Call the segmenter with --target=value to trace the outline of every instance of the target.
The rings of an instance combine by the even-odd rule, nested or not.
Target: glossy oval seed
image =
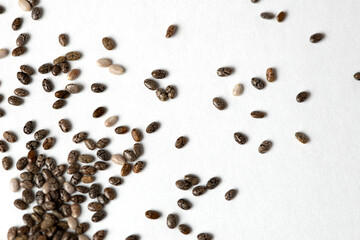
[[[299,141],[304,144],[305,144],[309,142],[309,139],[307,135],[301,132],[297,132],[296,131],[295,136],[298,140]]]
[[[192,187],[193,186],[197,185],[200,181],[200,180],[196,175],[192,174],[188,174],[184,176],[184,180],[191,183]]]
[[[17,37],[16,41],[16,45],[19,47],[24,46],[28,41],[30,37],[30,35],[25,33],[22,33]]]
[[[277,17],[276,18],[278,22],[283,22],[286,17],[286,12],[282,11],[277,15]]]
[[[116,128],[115,129],[115,133],[118,134],[124,134],[128,132],[129,130],[130,129],[126,126],[120,126]]]
[[[15,133],[9,131],[5,131],[3,134],[4,139],[8,142],[11,143],[13,143],[17,141],[17,137]]]
[[[68,36],[65,34],[63,33],[58,36],[58,40],[61,46],[65,47],[68,43]]]
[[[247,137],[243,134],[239,132],[235,132],[237,133],[234,133],[234,138],[237,143],[243,145],[241,144],[245,144],[247,141]]]
[[[113,39],[108,37],[104,37],[102,40],[102,42],[104,46],[107,50],[111,50],[115,48],[116,45],[114,40]]]
[[[98,140],[96,144],[96,147],[101,149],[106,147],[110,143],[110,139],[108,138],[102,138]]]
[[[16,57],[19,56],[23,55],[26,51],[27,49],[24,47],[23,46],[15,48],[12,52],[12,56]]]
[[[187,137],[183,136],[182,136],[178,138],[175,143],[175,147],[178,149],[182,148],[186,145],[188,141]]]
[[[78,69],[72,69],[72,71],[71,69],[69,73],[68,71],[67,78],[68,80],[72,81],[78,78],[80,74],[80,70]]]
[[[184,224],[180,224],[178,227],[179,231],[185,235],[189,234],[191,231],[191,229],[188,225]]]
[[[177,93],[176,87],[172,85],[170,85],[166,87],[165,91],[170,99],[174,99],[176,97]]]
[[[91,90],[95,93],[100,93],[105,91],[106,90],[106,86],[103,84],[99,83],[95,83],[91,85]]]
[[[223,110],[225,109],[227,105],[224,99],[217,97],[216,96],[213,100],[213,105],[219,110]]]
[[[0,49],[0,59],[4,58],[5,57],[9,54],[9,50],[4,48]]]
[[[90,150],[92,150],[96,149],[96,142],[92,139],[87,138],[87,139],[84,140],[84,143],[86,147]]]
[[[19,191],[20,189],[20,181],[16,178],[12,178],[10,181],[10,191],[15,192]]]
[[[268,82],[272,82],[276,80],[276,72],[274,68],[268,68],[266,72],[266,78]]]
[[[13,30],[16,31],[20,29],[22,25],[23,19],[18,17],[19,18],[15,18],[12,23],[12,25],[11,25]]]
[[[126,160],[124,156],[120,154],[113,154],[111,157],[111,161],[116,164],[119,165],[124,165],[126,162]]]
[[[38,7],[34,7],[32,10],[31,16],[33,20],[37,20],[41,18],[42,14],[42,9]]]
[[[80,52],[76,51],[70,51],[72,52],[68,52],[65,56],[68,61],[74,61],[80,59],[82,55]]]
[[[197,239],[200,240],[212,240],[213,238],[213,236],[211,234],[207,233],[201,233],[197,235]],[[257,2],[257,0],[255,1],[256,0],[252,0],[253,2]]]
[[[243,90],[243,85],[239,83],[240,84],[236,84],[233,88],[232,93],[234,96],[238,96],[242,94]]]
[[[260,14],[261,18],[269,20],[269,19],[273,19],[274,18],[274,14],[272,13],[266,12],[264,12]]]
[[[108,58],[101,58],[96,61],[97,66],[102,67],[108,67],[112,64],[112,60]]]
[[[66,101],[61,99],[56,101],[55,101],[52,106],[54,109],[59,109],[66,105]]]
[[[153,71],[152,72],[151,74],[153,78],[158,79],[162,79],[166,77],[167,75],[167,71],[166,71],[162,69],[157,69]]]
[[[192,205],[191,204],[188,200],[184,199],[179,199],[177,202],[177,204],[180,208],[184,210],[188,210],[190,209]]]
[[[317,43],[323,39],[324,35],[324,34],[321,33],[317,33],[310,36],[310,42],[313,43]]]
[[[167,224],[168,228],[173,229],[177,226],[178,222],[178,218],[177,215],[173,214],[169,214],[167,217]]]
[[[353,76],[355,80],[360,80],[360,72],[358,72],[353,75],[355,76]],[[0,51],[0,59],[1,57],[1,49]]]
[[[175,25],[170,25],[167,30],[166,33],[165,37],[168,38],[172,37],[175,33],[177,28],[177,26]]]
[[[272,142],[268,140],[264,140],[266,141],[263,141],[260,145],[258,149],[259,153],[263,154],[269,151],[272,146]]]
[[[135,128],[131,130],[131,135],[134,141],[139,142],[143,139],[143,137],[142,133],[139,129]]]
[[[184,180],[177,180],[175,183],[176,187],[182,190],[186,190],[190,189],[192,185],[191,182]]]
[[[43,143],[43,148],[44,150],[48,150],[48,149],[52,148],[55,143],[55,138],[49,137],[48,138],[47,137]]]
[[[32,7],[30,3],[26,0],[18,0],[18,4],[22,10],[27,11],[31,11]]]
[[[254,118],[264,118],[266,115],[266,113],[261,111],[254,111],[249,114]]]
[[[143,170],[145,166],[145,162],[141,161],[139,161],[134,165],[133,170],[134,173],[138,173],[142,171]]]
[[[33,68],[27,65],[21,65],[20,68],[21,71],[26,74],[30,76],[34,74],[35,72]]]
[[[200,196],[204,194],[207,190],[208,189],[204,186],[199,186],[195,187],[192,191],[192,192],[194,196]]]
[[[220,184],[221,180],[219,177],[211,177],[213,178],[209,179],[206,185],[206,188],[209,190],[211,190],[215,188]]]
[[[157,88],[155,93],[159,100],[162,101],[167,101],[168,99],[168,94],[167,94],[165,89],[159,88]]]
[[[104,123],[105,127],[111,127],[115,125],[118,120],[118,117],[116,116],[112,116],[110,117],[107,119],[106,119]]]
[[[79,93],[81,91],[82,87],[80,85],[76,84],[67,84],[65,88],[65,90],[73,94]]]
[[[154,80],[150,79],[146,79],[145,81],[144,79],[144,85],[150,90],[156,90],[158,87],[158,83]]]
[[[106,108],[104,107],[97,107],[99,108],[95,109],[92,116],[94,117],[92,118],[98,118],[104,115],[106,111]]]
[[[232,68],[228,67],[222,67],[218,69],[217,70],[217,75],[220,77],[224,77],[229,76],[232,72],[233,71]]]
[[[25,89],[21,88],[17,88],[15,89],[14,90],[14,94],[20,97],[25,97],[29,95],[29,92]]]
[[[52,81],[47,79],[43,79],[42,84],[42,86],[45,92],[51,92],[53,89],[53,85]]]
[[[17,106],[21,105],[23,102],[24,101],[20,98],[16,96],[10,96],[8,99],[8,103],[12,105]]]
[[[149,219],[153,219],[151,220],[158,219],[160,217],[160,213],[157,211],[153,210],[149,210],[145,212],[145,216]]]
[[[149,134],[153,133],[159,129],[160,128],[160,124],[157,122],[153,122],[149,124],[146,128],[146,132]]]
[[[120,172],[121,176],[125,177],[126,176],[130,174],[132,167],[132,165],[128,163],[125,163],[122,167]]]
[[[122,75],[125,71],[125,70],[121,65],[113,64],[109,66],[109,72],[116,75]]]
[[[109,183],[115,186],[117,186],[121,185],[122,181],[121,178],[117,177],[110,177],[109,179]]]
[[[265,82],[259,78],[252,78],[251,81],[251,83],[256,89],[261,90],[265,87]]]
[[[228,202],[229,201],[233,199],[234,199],[237,193],[238,192],[234,189],[232,189],[228,191],[225,193],[225,198]]]
[[[301,93],[297,94],[296,99],[296,101],[300,103],[303,102],[308,98],[309,94],[308,92],[302,91],[304,92],[299,92]]]
[[[65,90],[59,90],[55,92],[54,96],[57,98],[61,99],[65,99],[69,97],[70,95],[71,94],[67,91]]]

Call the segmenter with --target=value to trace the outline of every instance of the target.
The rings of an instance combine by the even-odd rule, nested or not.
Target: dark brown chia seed
[[[300,103],[303,102],[308,98],[309,94],[308,92],[302,91],[304,92],[299,92],[301,93],[297,94],[296,99],[296,101]]]
[[[144,85],[150,90],[156,90],[158,87],[158,83],[154,80],[150,79],[146,79],[145,81],[144,79]]]
[[[243,134],[239,132],[235,132],[237,133],[234,133],[234,138],[237,143],[241,144],[245,144],[247,141],[247,137]]]
[[[15,31],[20,29],[22,25],[23,19],[18,17],[17,19],[16,17],[12,23],[12,29]]]
[[[15,48],[12,52],[12,56],[16,57],[19,56],[23,55],[26,51],[27,50],[26,47],[20,46],[22,47],[19,47]]]
[[[14,90],[14,94],[20,97],[25,97],[29,95],[29,92],[25,89],[21,88],[17,88]]]
[[[324,38],[324,34],[320,33],[317,33],[310,36],[310,42],[313,43],[317,43],[323,39]]]
[[[158,79],[162,79],[166,77],[167,75],[167,71],[161,69],[157,69],[153,71],[152,72],[151,74],[153,78]]]
[[[64,34],[60,34],[58,37],[58,40],[61,46],[65,47],[68,43],[68,37],[67,35],[63,33]]]
[[[166,33],[165,37],[168,38],[172,37],[175,33],[177,28],[177,26],[175,25],[170,25],[167,30]]]
[[[225,195],[225,199],[228,201],[230,201],[230,200],[234,199],[237,193],[238,192],[234,189],[230,189],[232,190],[227,191]]]
[[[260,145],[258,149],[259,153],[263,154],[269,151],[272,146],[272,142],[267,140],[263,141]]]

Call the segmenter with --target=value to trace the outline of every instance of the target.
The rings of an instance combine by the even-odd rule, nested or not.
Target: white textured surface
[[[41,1],[40,6],[44,8],[44,17],[34,22],[28,12],[21,11],[16,1],[0,1],[7,11],[0,16],[0,48],[14,48],[16,37],[23,31],[31,34],[27,54],[17,58],[10,56],[0,60],[0,92],[5,96],[0,106],[6,110],[6,116],[0,119],[0,132],[14,130],[20,138],[6,154],[16,160],[27,153],[24,144],[33,137],[22,134],[22,128],[27,120],[36,120],[37,130],[46,127],[57,140],[56,145],[45,154],[55,157],[58,163],[65,162],[68,152],[73,149],[89,152],[83,144],[75,145],[71,140],[73,135],[82,130],[88,131],[91,138],[111,137],[112,142],[109,148],[114,154],[132,146],[133,142],[129,134],[123,136],[114,134],[114,128],[104,128],[104,121],[108,116],[119,115],[119,124],[144,129],[151,121],[161,121],[161,127],[157,133],[144,137],[145,153],[141,159],[148,163],[143,172],[126,177],[125,183],[117,188],[118,198],[105,207],[108,215],[102,222],[92,225],[89,236],[99,229],[109,229],[108,239],[122,239],[136,232],[145,240],[164,239],[195,239],[197,234],[204,231],[214,233],[215,239],[278,240],[336,240],[341,239],[354,240],[360,238],[360,214],[359,109],[360,82],[353,80],[353,74],[360,70],[359,49],[359,1],[318,0],[312,1],[261,0],[257,5],[247,0],[223,1],[219,0],[131,1],[87,1],[83,0]],[[22,87],[15,76],[20,64],[29,64],[36,68],[71,50],[83,51],[83,59],[70,64],[83,72],[75,82],[83,85],[85,90],[69,98],[67,106],[60,110],[53,110],[54,94],[42,91],[41,82],[45,76],[53,81],[57,90],[69,83],[65,75],[58,76],[34,74],[32,84],[25,87],[31,92],[21,107],[8,105],[7,99],[15,88]],[[0,239],[4,239],[9,226],[22,224],[21,216],[26,212],[15,209],[12,202],[22,194],[9,192],[9,180],[20,173],[14,167],[9,171],[0,170],[0,187],[2,194],[0,201]],[[199,175],[203,184],[212,176],[220,176],[222,181],[218,188],[196,198],[189,192],[177,190],[173,182],[190,172]],[[179,89],[178,98],[164,103],[157,100],[155,93],[143,87],[143,80],[150,77],[151,70],[164,67],[170,75],[159,82],[163,88],[172,83]],[[276,67],[279,80],[269,84],[260,92],[251,86],[250,79],[256,76],[264,78],[267,67]],[[184,236],[177,230],[168,229],[165,223],[166,215],[173,212],[180,215],[180,222],[190,224],[194,231],[188,236]],[[126,68],[126,74],[119,76],[111,75],[108,70],[96,66],[96,59],[107,57]],[[258,15],[264,11],[278,12],[286,10],[289,15],[283,23],[261,19]],[[120,167],[113,165],[110,169],[97,175],[97,180],[107,186],[108,176],[119,175]],[[69,118],[73,124],[73,131],[63,134],[56,123],[62,118]],[[257,151],[258,146],[264,139],[271,139],[274,144],[270,152],[261,156]],[[221,112],[212,106],[212,97],[221,96],[228,102],[228,108]],[[233,66],[236,72],[226,78],[217,78],[216,69],[222,66]],[[109,52],[102,46],[101,39],[106,36],[114,37],[117,48]],[[240,146],[232,139],[235,131],[240,131],[249,136],[248,144]],[[182,197],[188,198],[194,205],[190,211],[180,210],[175,202]],[[109,88],[101,95],[90,92],[90,85],[95,82],[105,83]],[[160,210],[164,216],[153,222],[145,218],[144,212],[149,209]],[[174,148],[174,141],[181,135],[189,136],[188,146],[180,150]],[[298,131],[305,131],[312,140],[306,145],[299,143],[293,135]],[[98,106],[107,106],[108,113],[100,119],[92,119],[92,111]],[[310,44],[308,36],[317,32],[325,32],[326,38],[317,44]],[[11,23],[18,15],[24,18],[23,28],[16,32],[11,30]],[[296,94],[304,90],[311,92],[310,98],[301,105],[295,101]],[[224,193],[231,188],[238,188],[238,197],[230,202],[224,201]],[[64,32],[70,35],[70,44],[65,48],[60,46],[56,37]],[[169,24],[177,24],[179,28],[175,36],[168,40],[164,36]],[[264,110],[269,115],[264,119],[252,119],[249,114],[254,110]],[[232,88],[237,83],[244,84],[244,93],[238,97],[232,96]],[[90,221],[90,213],[84,206],[80,222]]]

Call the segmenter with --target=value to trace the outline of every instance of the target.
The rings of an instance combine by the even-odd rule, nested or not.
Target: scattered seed
[[[34,7],[32,11],[31,16],[33,20],[37,20],[41,18],[42,14],[42,9],[38,7]]]
[[[201,233],[197,235],[197,239],[200,240],[212,240],[213,238],[213,236],[211,234],[207,233]],[[256,0],[251,0],[255,3],[258,1]]]
[[[239,83],[240,84],[236,84],[233,89],[232,92],[232,93],[234,96],[238,96],[242,94],[243,90],[243,85]]]
[[[154,80],[150,79],[146,79],[145,81],[144,79],[144,85],[150,90],[156,90],[158,87],[158,83]]]
[[[8,49],[3,48],[1,49],[0,50],[0,59],[1,59],[7,56],[9,53]]]
[[[177,93],[175,86],[171,85],[167,86],[165,90],[167,94],[170,99],[174,99],[176,97]]]
[[[191,188],[192,184],[191,182],[184,180],[177,180],[175,183],[176,187],[182,190],[187,190]]]
[[[179,231],[185,235],[189,234],[191,231],[191,229],[188,225],[184,224],[180,224],[178,227]]]
[[[57,98],[61,99],[65,99],[69,97],[70,95],[71,94],[67,91],[65,90],[59,90],[55,92],[54,96]]]
[[[130,129],[126,126],[120,126],[116,128],[115,129],[115,133],[118,134],[124,134],[128,132],[129,130]]]
[[[95,83],[91,85],[91,90],[95,93],[100,93],[106,90],[106,86],[103,84],[99,83]]]
[[[111,161],[116,164],[119,165],[124,165],[126,162],[126,160],[124,156],[120,154],[113,154],[111,157]]]
[[[101,149],[106,147],[110,143],[110,139],[108,138],[102,138],[98,140],[96,144],[96,147]]]
[[[276,18],[278,22],[283,22],[286,16],[286,12],[281,11],[277,16]]]
[[[190,209],[192,205],[191,204],[188,200],[184,199],[179,199],[177,202],[177,204],[180,208],[184,210],[188,210]]]
[[[109,72],[116,75],[122,75],[125,71],[125,69],[120,65],[113,64],[109,66]]]
[[[213,98],[213,104],[216,108],[220,110],[224,110],[226,108],[227,104],[224,99],[218,97],[214,97],[216,98]]]
[[[168,228],[173,229],[177,226],[178,222],[178,218],[177,215],[173,214],[169,214],[167,217],[167,224]]]
[[[69,120],[65,119],[60,119],[58,123],[61,130],[66,133],[67,131],[68,133],[71,129],[71,124]]]
[[[168,38],[172,37],[175,33],[177,29],[177,26],[175,25],[170,25],[167,30],[166,32],[166,36],[164,37]]]
[[[20,98],[16,96],[10,96],[8,99],[8,103],[12,105],[17,106],[21,105],[23,102],[24,101]]]
[[[72,139],[73,142],[75,143],[79,143],[86,139],[88,135],[86,132],[80,132],[76,134],[75,134]]]
[[[309,94],[308,92],[302,91],[304,92],[299,92],[301,93],[297,94],[296,99],[296,101],[300,103],[303,102],[308,98]]]
[[[276,74],[275,69],[271,68],[268,68],[266,72],[266,78],[268,82],[272,82],[276,80]]]
[[[178,149],[182,148],[183,147],[187,144],[188,140],[188,138],[184,136],[182,136],[178,138],[175,143],[175,147]]]
[[[273,13],[265,12],[264,12],[260,14],[261,18],[269,20],[269,19],[273,19],[275,17]]]
[[[297,132],[296,131],[295,136],[300,142],[304,144],[308,143],[309,139],[306,134],[305,134],[301,132]]]
[[[153,133],[159,129],[160,125],[161,124],[157,122],[153,122],[149,124],[146,129],[146,132],[149,134]]]
[[[49,137],[45,139],[43,143],[43,146],[44,150],[48,150],[48,149],[52,148],[52,147],[55,143],[55,138]]]
[[[14,89],[14,94],[17,96],[21,97],[25,97],[29,95],[29,92],[25,89],[21,88],[18,88]]]
[[[111,50],[114,49],[116,45],[114,40],[108,37],[104,37],[102,40],[102,42],[104,46],[107,50]]]
[[[312,43],[316,43],[322,40],[324,36],[325,35],[321,33],[317,33],[310,36],[310,42]]]
[[[71,93],[71,94],[75,94],[80,92],[82,88],[80,85],[76,84],[67,84],[65,88],[65,90]]]
[[[12,56],[16,57],[19,56],[23,55],[26,51],[26,48],[22,46],[20,47],[15,48],[12,52]]]
[[[23,19],[18,17],[17,19],[16,17],[12,23],[12,29],[15,31],[20,29],[22,25]]]
[[[11,143],[13,143],[17,141],[17,137],[15,133],[9,131],[5,131],[3,134],[4,139],[8,142]]]
[[[95,109],[92,116],[95,118],[98,118],[104,115],[106,111],[106,108],[104,107],[97,107],[99,108]]]
[[[152,72],[151,74],[153,78],[158,79],[162,79],[166,77],[167,75],[167,71],[161,69],[157,69],[153,71]]]
[[[76,51],[70,51],[72,52],[68,52],[65,56],[68,61],[75,61],[81,58],[82,54],[80,52]]]
[[[157,219],[160,217],[160,213],[157,211],[153,210],[149,210],[145,212],[145,216],[149,219],[154,219],[152,220]]]
[[[101,58],[96,61],[97,66],[102,67],[108,67],[112,64],[112,60],[108,58]]]
[[[225,195],[225,199],[228,201],[230,201],[230,200],[234,199],[237,193],[238,192],[234,189],[230,189],[232,190],[227,191]]]
[[[266,115],[266,113],[261,111],[252,111],[250,115],[254,118],[264,118]]]
[[[78,69],[73,69],[69,71],[67,75],[67,79],[71,81],[72,81],[78,78],[80,74],[80,70]]]
[[[354,79],[356,80],[360,80],[360,72],[358,72],[354,74]],[[1,48],[0,50],[0,59],[1,57]]]
[[[222,67],[217,70],[217,75],[220,77],[224,77],[229,76],[232,72],[233,71],[232,68],[228,67]]]
[[[119,186],[122,182],[121,178],[117,177],[110,177],[109,179],[109,183],[115,186]]]
[[[167,101],[168,99],[168,94],[167,94],[165,89],[159,88],[157,89],[156,90],[156,96],[157,96],[159,100],[163,101]]]
[[[260,145],[258,149],[259,153],[263,154],[269,151],[272,146],[272,142],[268,140],[264,140],[266,141],[263,141]]]
[[[68,43],[68,37],[67,35],[63,33],[64,34],[60,34],[58,37],[58,40],[61,46],[65,47]]]
[[[135,128],[131,130],[131,135],[134,141],[139,142],[143,139],[143,135],[141,131],[139,129]]]
[[[52,107],[55,109],[59,109],[66,105],[66,101],[61,99],[60,100],[56,100],[53,104]]]
[[[211,177],[213,178],[209,179],[206,185],[206,188],[209,190],[211,190],[217,187],[221,181],[222,180],[218,177]]]
[[[25,33],[22,33],[17,37],[16,41],[16,45],[19,47],[24,46],[28,41],[30,37],[30,35]]]
[[[200,196],[204,194],[207,190],[208,189],[204,186],[199,186],[195,187],[192,191],[192,192],[194,196]]]

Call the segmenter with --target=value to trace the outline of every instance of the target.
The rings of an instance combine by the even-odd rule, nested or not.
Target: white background
[[[9,130],[16,132],[19,138],[2,157],[10,156],[15,160],[27,154],[25,143],[34,137],[23,134],[22,128],[26,121],[35,119],[38,129],[46,127],[57,140],[55,147],[45,152],[59,163],[65,163],[69,150],[78,149],[83,153],[90,153],[83,144],[75,145],[71,139],[79,131],[88,131],[90,138],[110,137],[112,142],[108,149],[113,153],[120,153],[134,144],[130,135],[116,135],[113,128],[104,128],[104,120],[111,115],[119,115],[119,124],[144,129],[151,121],[158,121],[162,124],[158,132],[144,137],[145,154],[140,158],[148,164],[142,173],[129,175],[117,190],[118,198],[105,207],[108,215],[102,222],[90,225],[89,236],[99,229],[108,229],[108,239],[122,239],[137,232],[143,240],[182,239],[195,239],[198,232],[211,232],[216,239],[277,240],[354,240],[360,238],[360,163],[359,158],[360,110],[359,106],[360,82],[353,80],[353,74],[360,70],[359,47],[360,28],[359,1],[318,0],[310,1],[262,0],[255,5],[248,0],[115,1],[71,0],[55,1],[41,1],[40,5],[44,10],[44,16],[38,21],[32,20],[29,12],[23,12],[17,5],[17,1],[0,1],[7,11],[0,16],[0,48],[14,49],[17,35],[23,32],[31,34],[27,54],[16,58],[10,56],[0,60],[0,93],[5,96],[0,105],[7,113],[0,121],[0,133]],[[73,82],[85,86],[82,92],[69,98],[67,106],[59,110],[52,109],[55,93],[45,93],[40,84],[44,77],[52,80],[57,91],[69,83],[64,74],[58,77],[36,74],[31,84],[25,87],[31,92],[21,107],[8,105],[7,99],[16,87],[24,87],[15,77],[21,63],[36,67],[72,50],[80,50],[83,54],[82,60],[71,63],[72,67],[81,69],[81,76]],[[10,171],[0,170],[0,188],[2,192],[0,200],[0,239],[5,239],[9,226],[22,225],[21,217],[26,211],[19,211],[13,205],[13,201],[21,196],[21,192],[13,193],[9,190],[9,179],[20,173],[13,167]],[[196,173],[204,184],[211,176],[222,177],[222,183],[215,189],[198,198],[176,188],[174,182],[188,173]],[[169,76],[159,82],[163,88],[173,83],[178,89],[177,99],[161,103],[153,92],[144,87],[143,82],[157,68],[167,69]],[[277,68],[278,80],[260,91],[251,86],[250,79],[257,76],[264,79],[267,67]],[[188,237],[166,227],[166,216],[170,213],[178,213],[181,223],[189,224],[193,230]],[[102,57],[108,57],[127,68],[123,76],[111,75],[108,70],[97,67],[95,61]],[[285,11],[289,14],[283,23],[259,18],[262,11],[278,12]],[[108,187],[108,177],[120,174],[120,167],[113,165],[110,169],[97,175],[97,181]],[[57,124],[61,118],[71,119],[73,130],[66,134],[61,132]],[[258,153],[257,149],[262,140],[273,140],[273,149],[264,155]],[[228,103],[228,108],[221,112],[212,105],[212,97],[223,97]],[[216,69],[223,66],[235,67],[235,72],[227,78],[218,78]],[[238,145],[233,139],[233,132],[244,132],[250,138],[246,145]],[[109,51],[102,46],[101,38],[111,36],[117,43],[116,49]],[[182,135],[189,137],[189,144],[180,151],[174,147],[175,139]],[[193,204],[193,208],[187,211],[181,210],[176,203],[179,198],[188,198]],[[90,85],[95,82],[105,83],[108,89],[100,94],[91,93]],[[304,131],[311,139],[307,145],[300,144],[293,135],[298,131]],[[157,220],[146,219],[144,213],[148,208],[162,212],[162,217]],[[99,106],[107,106],[108,113],[99,119],[92,118],[92,111]],[[163,37],[169,24],[178,24],[178,31],[172,39]],[[240,190],[237,196],[231,203],[224,200],[224,193],[231,188]],[[70,35],[70,44],[65,48],[60,46],[57,37],[61,32]],[[14,17],[24,17],[22,29],[15,32],[10,27]],[[296,94],[305,90],[312,94],[302,105],[295,101]],[[309,36],[320,31],[327,36],[317,44],[309,43]],[[232,87],[238,83],[244,84],[244,93],[238,97],[231,96]],[[252,119],[249,113],[254,110],[264,110],[268,115],[263,119]],[[91,215],[84,204],[80,220],[90,222]]]

